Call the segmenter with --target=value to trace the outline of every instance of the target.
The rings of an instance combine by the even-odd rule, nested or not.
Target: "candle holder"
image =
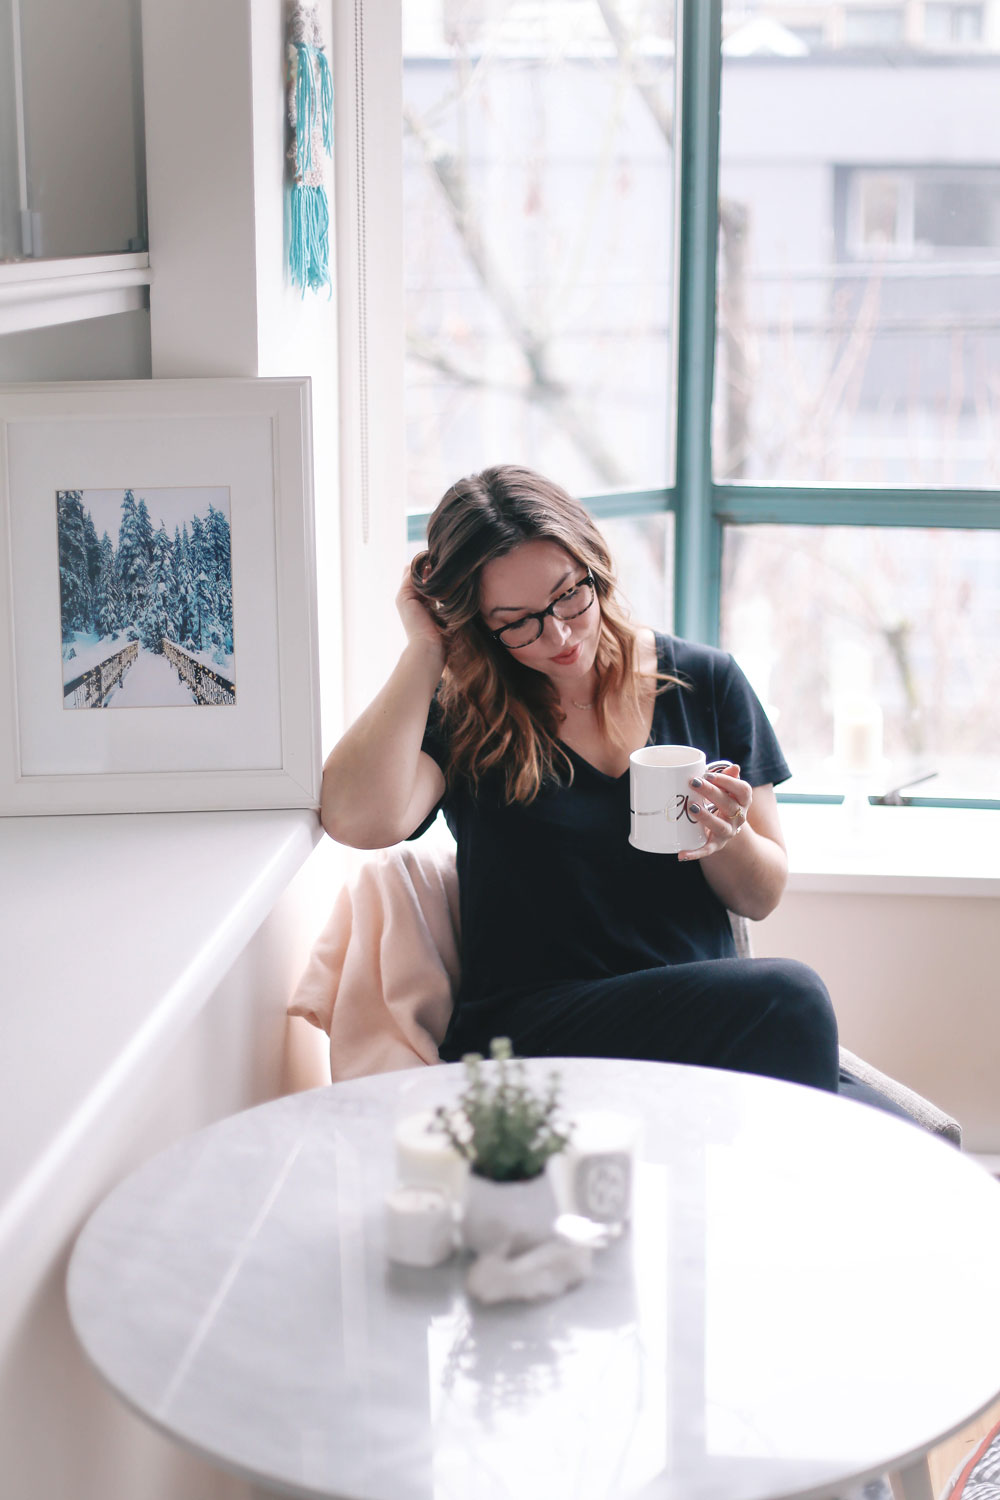
[[[463,1199],[469,1166],[437,1124],[436,1111],[442,1105],[451,1112],[458,1104],[457,1080],[449,1076],[444,1069],[431,1066],[420,1070],[400,1088],[396,1105],[393,1135],[396,1183],[400,1186],[437,1188],[445,1192],[457,1210]]]
[[[442,1190],[456,1207],[463,1200],[469,1170],[468,1165],[442,1132],[433,1111],[427,1110],[404,1115],[397,1120],[394,1131],[396,1177],[399,1185]]]
[[[841,697],[835,705],[833,765],[844,786],[844,797],[841,812],[841,828],[846,839],[852,846],[863,845],[871,839],[872,811],[869,795],[884,764],[883,753],[883,716],[881,707],[870,692],[865,692],[863,681],[855,685],[852,693]]]
[[[574,1113],[572,1135],[568,1146],[551,1164],[561,1212],[581,1216],[603,1226],[606,1237],[614,1238],[622,1233],[630,1222],[635,1164],[639,1144],[640,1122],[634,1117],[608,1110],[587,1110]]]
[[[869,829],[872,810],[869,794],[873,779],[867,771],[853,771],[846,774],[844,798],[842,806],[845,819],[850,830],[856,834],[863,834]]]
[[[398,1264],[429,1269],[441,1264],[451,1256],[456,1246],[455,1224],[451,1199],[448,1194],[438,1188],[422,1186],[402,1186],[390,1192],[385,1198],[385,1232],[387,1257]]]

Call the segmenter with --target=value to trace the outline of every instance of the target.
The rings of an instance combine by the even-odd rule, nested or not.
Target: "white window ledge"
[[[146,253],[131,253],[49,261],[28,261],[0,265],[0,335],[139,309],[148,305],[148,288],[152,275]]]
[[[1000,812],[989,810],[868,806],[856,819],[846,807],[834,805],[782,804],[779,811],[789,853],[789,892],[867,893],[889,895],[933,895],[949,897],[1000,897]]]

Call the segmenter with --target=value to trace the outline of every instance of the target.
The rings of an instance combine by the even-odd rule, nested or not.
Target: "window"
[[[587,501],[609,529],[637,617],[732,649],[770,709],[795,773],[791,791],[819,795],[843,785],[837,718],[859,700],[878,706],[881,727],[875,791],[933,772],[926,795],[975,800],[998,798],[996,703],[1000,702],[1000,428],[1000,118],[993,107],[1000,65],[996,52],[925,54],[904,31],[913,7],[646,0],[448,0],[403,0],[408,440],[413,541],[442,490],[458,474],[512,457],[550,473]],[[806,28],[825,42],[817,52],[774,44],[779,28]],[[760,18],[760,47],[723,48],[722,39]]]
[[[992,168],[956,165],[944,168],[921,168],[843,169],[846,223],[840,239],[847,255],[907,259],[966,257],[994,261],[1000,258],[1000,173]]]
[[[801,783],[805,774],[813,791],[836,791],[845,771],[834,755],[844,721],[865,708],[877,709],[877,744],[872,748],[872,781],[893,784],[935,772],[923,795],[998,795],[994,746],[1000,742],[1000,707],[994,642],[1000,617],[1000,533],[960,530],[766,524],[725,528],[722,633],[766,705]]]
[[[983,37],[983,4],[935,3],[931,0],[924,0],[924,34],[926,42],[931,46],[954,47],[973,46],[979,44]]]
[[[673,6],[643,2],[604,8],[594,0],[557,4],[491,4],[404,0],[404,200],[408,443],[413,503],[430,509],[443,488],[442,475],[469,472],[513,454],[583,493],[671,483],[673,458],[672,407],[674,50]],[[603,11],[618,15],[619,26],[609,25]]]
[[[901,5],[888,7],[868,8],[848,6],[844,8],[843,23],[844,44],[848,46],[863,46],[897,44],[903,40],[903,9]]]
[[[994,390],[1000,391],[1000,174],[995,170],[1000,134],[982,107],[997,81],[997,59],[924,58],[918,51],[855,62],[846,23],[855,8],[829,5],[830,35],[842,13],[844,50],[781,64],[723,56],[721,90],[719,307],[713,417],[714,510],[721,530],[720,639],[742,660],[774,715],[799,788],[828,791],[837,784],[836,721],[848,700],[844,661],[856,663],[856,697],[880,706],[884,732],[877,776],[888,787],[934,770],[928,795],[997,797],[997,758],[989,725],[1000,690],[1000,650],[977,643],[998,633],[997,595],[983,583],[983,566],[1000,560],[994,528],[1000,524],[1000,449],[995,439]]]
[[[926,247],[933,252],[971,251],[985,254],[995,260],[1000,252],[1000,173],[986,172],[978,175],[954,173],[921,174],[914,180],[913,209],[913,239],[918,252]]]
[[[813,51],[821,49],[826,43],[826,34],[823,27],[806,24],[794,24],[787,28],[808,50]]]
[[[139,0],[78,0],[70,7],[57,0],[0,0],[0,181],[0,261],[51,259],[146,251]]]

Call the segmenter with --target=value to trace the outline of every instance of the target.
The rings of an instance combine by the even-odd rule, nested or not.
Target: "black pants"
[[[795,960],[733,958],[662,967],[597,981],[569,982],[526,995],[461,1003],[439,1051],[443,1061],[455,1061],[471,1050],[487,1055],[493,1036],[510,1036],[515,1054],[522,1056],[594,1056],[684,1063],[760,1074],[817,1087],[910,1119],[904,1110],[875,1090],[840,1070],[837,1024],[827,989],[814,970]]]
[[[515,1054],[523,1056],[594,1056],[684,1063],[766,1075],[836,1092],[840,1076],[837,1024],[829,994],[817,973],[795,960],[731,958],[665,966],[600,980],[562,983],[530,994],[484,1000],[465,999],[457,1009],[439,1053],[444,1061],[454,1061],[470,1050],[488,1054],[491,1037],[509,1035]]]

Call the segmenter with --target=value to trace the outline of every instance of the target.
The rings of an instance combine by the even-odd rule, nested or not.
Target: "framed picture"
[[[314,807],[319,803],[320,758],[309,380],[304,379],[191,379],[0,386],[0,813],[17,814]]]

